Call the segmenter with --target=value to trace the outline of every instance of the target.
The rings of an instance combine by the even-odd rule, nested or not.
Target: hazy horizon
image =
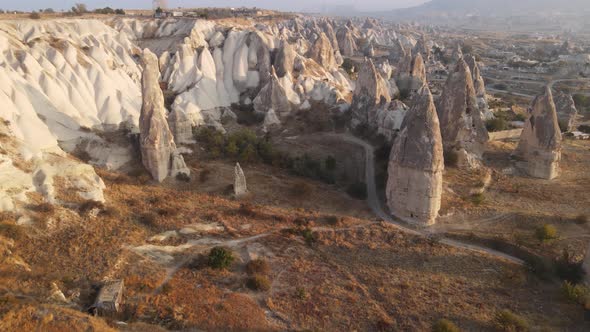
[[[169,8],[184,7],[239,7],[243,6],[288,11],[320,11],[333,9],[340,6],[353,8],[359,11],[365,11],[388,10],[413,6],[428,2],[428,0],[322,0],[300,0],[296,2],[284,2],[268,0],[248,0],[244,1],[236,0],[205,0],[201,1],[189,0],[168,0]],[[152,0],[123,0],[119,1],[105,0],[79,0],[75,1],[51,0],[24,0],[16,2],[5,0],[0,0],[0,9],[28,11],[52,8],[55,10],[67,10],[72,7],[75,3],[85,3],[89,9],[101,8],[105,7],[131,9],[150,9],[152,6]]]

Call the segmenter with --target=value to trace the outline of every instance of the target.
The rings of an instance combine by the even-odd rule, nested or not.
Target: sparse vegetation
[[[270,267],[268,263],[265,259],[258,258],[253,260],[249,261],[246,266],[246,272],[250,275],[265,275],[269,273],[270,271]]]
[[[582,305],[586,305],[590,299],[590,290],[587,286],[580,284],[574,284],[568,281],[564,281],[562,285],[562,292],[566,299],[574,303]]]
[[[494,321],[493,320],[494,325],[498,331],[513,332],[525,332],[529,330],[529,325],[527,321],[522,317],[516,314],[509,310],[502,310],[495,314]]]
[[[495,117],[494,119],[490,119],[486,121],[486,127],[489,132],[494,132],[501,131],[509,129],[509,127],[507,121],[502,117]]]
[[[41,15],[37,12],[33,11],[29,16],[30,19],[34,19],[36,20],[41,18]]]
[[[291,194],[296,197],[303,198],[301,197],[306,197],[311,193],[313,188],[310,184],[306,182],[301,181],[294,184],[291,189]]]
[[[535,235],[537,239],[541,242],[549,242],[555,239],[557,239],[558,235],[557,229],[553,225],[549,224],[546,224],[539,227],[535,230]]]
[[[176,180],[183,182],[190,182],[191,178],[189,174],[185,173],[178,173],[176,176]]]
[[[479,193],[471,196],[471,202],[475,205],[481,205],[485,200],[485,196],[483,193]]]
[[[460,332],[461,330],[452,322],[446,319],[441,319],[435,323],[432,328],[432,332]]]
[[[210,250],[208,257],[208,266],[215,269],[225,269],[229,268],[235,259],[234,255],[230,249],[222,247],[216,247]]]
[[[256,274],[250,277],[249,277],[246,284],[248,288],[249,288],[256,291],[267,291],[271,288],[271,283],[267,276]]]

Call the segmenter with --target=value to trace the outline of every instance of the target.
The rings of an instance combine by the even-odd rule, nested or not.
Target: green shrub
[[[365,200],[367,197],[367,187],[365,183],[361,182],[357,182],[348,186],[347,191],[346,189],[347,194],[353,198],[360,200]]]
[[[267,276],[257,274],[249,278],[248,279],[246,284],[248,288],[249,288],[256,291],[268,291],[271,287],[271,283]]]
[[[298,299],[303,300],[305,300],[308,296],[308,294],[304,287],[297,287],[296,290],[295,295]]]
[[[483,193],[479,193],[471,196],[471,200],[473,204],[477,205],[481,205],[485,200],[485,196]]]
[[[506,130],[509,128],[507,121],[502,117],[495,117],[497,118],[487,120],[486,123],[486,127],[488,131],[493,132],[501,131]]]
[[[461,330],[452,322],[446,319],[441,319],[435,323],[432,328],[432,332],[460,332]]]
[[[270,267],[267,261],[263,259],[260,258],[249,261],[246,266],[246,272],[250,275],[264,275],[269,273],[270,269]]]
[[[139,222],[144,225],[147,226],[152,227],[157,225],[157,217],[158,217],[156,213],[149,211],[151,212],[142,213],[139,217]]]
[[[585,305],[588,303],[590,294],[590,289],[582,284],[574,284],[568,281],[564,281],[562,285],[562,291],[565,297],[570,301],[578,304]]]
[[[553,225],[549,224],[544,224],[546,225],[541,226],[536,229],[535,234],[536,238],[541,242],[548,242],[557,238],[558,237],[557,233],[557,229]]]
[[[312,245],[317,241],[317,235],[309,228],[304,228],[300,233],[301,235],[304,239],[307,245],[311,246]]]
[[[341,68],[343,69],[350,75],[354,73],[355,66],[353,61],[349,58],[344,58]]]
[[[186,182],[190,182],[191,178],[189,174],[185,173],[179,173],[176,175],[176,179],[177,181]]]
[[[497,312],[494,318],[493,322],[495,326],[499,331],[512,332],[524,332],[529,330],[529,325],[527,321],[522,317],[514,313],[509,310],[502,310]]]
[[[208,266],[215,269],[226,269],[232,264],[235,259],[231,250],[223,247],[215,247],[211,249],[211,250],[208,256]]]

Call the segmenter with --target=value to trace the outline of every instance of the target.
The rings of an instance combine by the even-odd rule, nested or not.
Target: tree
[[[42,11],[45,13],[55,13],[54,9],[52,8],[47,8]]]
[[[158,7],[155,11],[156,14],[161,14],[163,13],[163,9],[160,7]]]
[[[81,15],[88,12],[86,4],[80,3],[76,3],[72,8],[71,10],[74,14],[79,15]]]
[[[125,11],[122,9],[116,9],[115,12],[116,15],[126,15]]]
[[[29,18],[34,19],[39,19],[41,18],[40,14],[34,11],[29,15]]]

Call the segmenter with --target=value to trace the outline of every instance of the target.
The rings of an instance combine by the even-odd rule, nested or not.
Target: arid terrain
[[[497,28],[500,18],[483,15],[468,18],[444,0],[372,18],[289,13],[253,8],[166,8],[157,2],[154,10],[90,9],[79,3],[67,11],[0,12],[0,331],[590,331],[590,172],[590,44],[583,26],[558,24],[573,13],[555,15],[542,30],[531,31],[532,19],[513,29]],[[421,24],[399,17],[404,14],[419,21],[432,16],[442,23],[458,14],[456,24]],[[472,9],[486,8],[483,0]]]

